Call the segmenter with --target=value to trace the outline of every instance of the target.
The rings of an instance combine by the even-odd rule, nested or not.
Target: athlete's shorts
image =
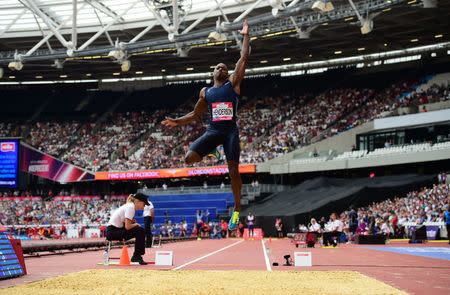
[[[240,153],[240,148],[239,133],[238,128],[225,129],[223,130],[214,127],[208,126],[206,132],[200,137],[191,145],[189,149],[198,153],[202,158],[207,155],[211,153],[216,147],[222,144],[224,149],[225,154],[228,161],[239,161]]]
[[[253,231],[254,229],[254,225],[248,225],[248,229],[249,231]]]

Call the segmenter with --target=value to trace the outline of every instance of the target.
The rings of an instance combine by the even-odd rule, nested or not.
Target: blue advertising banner
[[[0,188],[16,188],[17,186],[18,165],[19,159],[19,140],[15,139],[0,139]]]

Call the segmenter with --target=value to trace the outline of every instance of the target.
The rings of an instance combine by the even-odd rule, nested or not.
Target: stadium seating
[[[127,93],[104,91],[89,91],[79,88],[71,90],[45,91],[36,91],[36,96],[49,99],[49,103],[43,105],[38,120],[24,125],[8,121],[8,114],[2,118],[0,136],[21,136],[31,145],[45,152],[92,171],[140,170],[164,168],[185,167],[184,154],[189,145],[204,132],[206,125],[198,122],[169,129],[159,125],[165,116],[178,117],[190,111],[201,83],[190,83]],[[278,90],[278,94],[273,90],[265,90],[266,95],[243,96],[238,113],[242,144],[241,163],[261,163],[321,140],[339,134],[376,118],[392,114],[396,109],[418,103],[440,102],[450,100],[449,73],[435,75],[429,75],[422,79],[412,78],[392,80],[385,88],[335,88],[313,94],[297,89]],[[17,98],[17,102],[25,102],[26,91],[8,91],[8,95]],[[336,159],[365,157],[364,151],[350,154],[338,155]],[[33,108],[38,110],[40,106],[26,103],[23,113],[31,117]],[[257,79],[248,79],[256,94],[261,86]],[[206,157],[200,165],[217,165],[215,158]],[[368,156],[374,157],[379,153],[393,153],[398,149],[371,152]],[[157,99],[170,94],[174,100],[167,101]],[[277,83],[287,86],[290,82],[280,79]],[[303,160],[316,162],[325,160],[321,158],[312,160]],[[206,123],[206,113],[202,120]],[[67,104],[62,103],[62,97]]]
[[[110,213],[116,208],[123,204],[123,201],[102,200],[96,201],[69,201],[65,202],[53,201],[44,202],[40,200],[33,201],[29,200],[17,202],[13,201],[3,201],[0,196],[0,219],[4,225],[27,225],[31,227],[35,225],[44,224],[51,226],[60,225],[63,220],[66,224],[95,225],[105,224],[108,222]],[[194,224],[197,210],[202,210],[204,215],[208,209],[208,219],[212,221],[216,220],[218,214],[226,214],[229,206],[234,206],[234,198],[232,192],[225,192],[223,193],[187,194],[173,195],[153,195],[149,197],[155,207],[154,211],[155,215],[154,225],[156,229],[170,222],[172,226],[176,226],[184,220],[191,228]],[[136,221],[143,225],[143,221],[142,210],[137,210],[135,217]]]
[[[359,150],[355,151],[345,152],[335,157],[335,159],[341,159],[356,158],[360,158],[365,156],[369,152],[366,150]]]
[[[211,220],[216,219],[217,214],[222,213],[226,213],[227,206],[232,206],[234,203],[232,193],[225,193],[221,194],[211,194],[191,195],[149,196],[155,208],[155,225],[159,226],[165,223],[166,220],[170,220],[174,223],[180,223],[183,219],[189,224],[193,224],[197,210],[201,210],[204,212],[209,211]]]

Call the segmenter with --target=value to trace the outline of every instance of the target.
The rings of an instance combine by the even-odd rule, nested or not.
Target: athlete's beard
[[[220,74],[216,75],[215,80],[218,82],[225,82],[228,78],[228,76],[229,78],[228,73],[218,73]]]

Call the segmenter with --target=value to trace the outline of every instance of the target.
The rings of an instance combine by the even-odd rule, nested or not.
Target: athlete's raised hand
[[[170,129],[178,125],[178,124],[175,119],[169,117],[165,117],[165,120],[161,122],[161,124],[169,128]]]
[[[243,26],[242,30],[238,30],[239,33],[243,35],[248,35],[248,23],[246,19],[243,24]]]

